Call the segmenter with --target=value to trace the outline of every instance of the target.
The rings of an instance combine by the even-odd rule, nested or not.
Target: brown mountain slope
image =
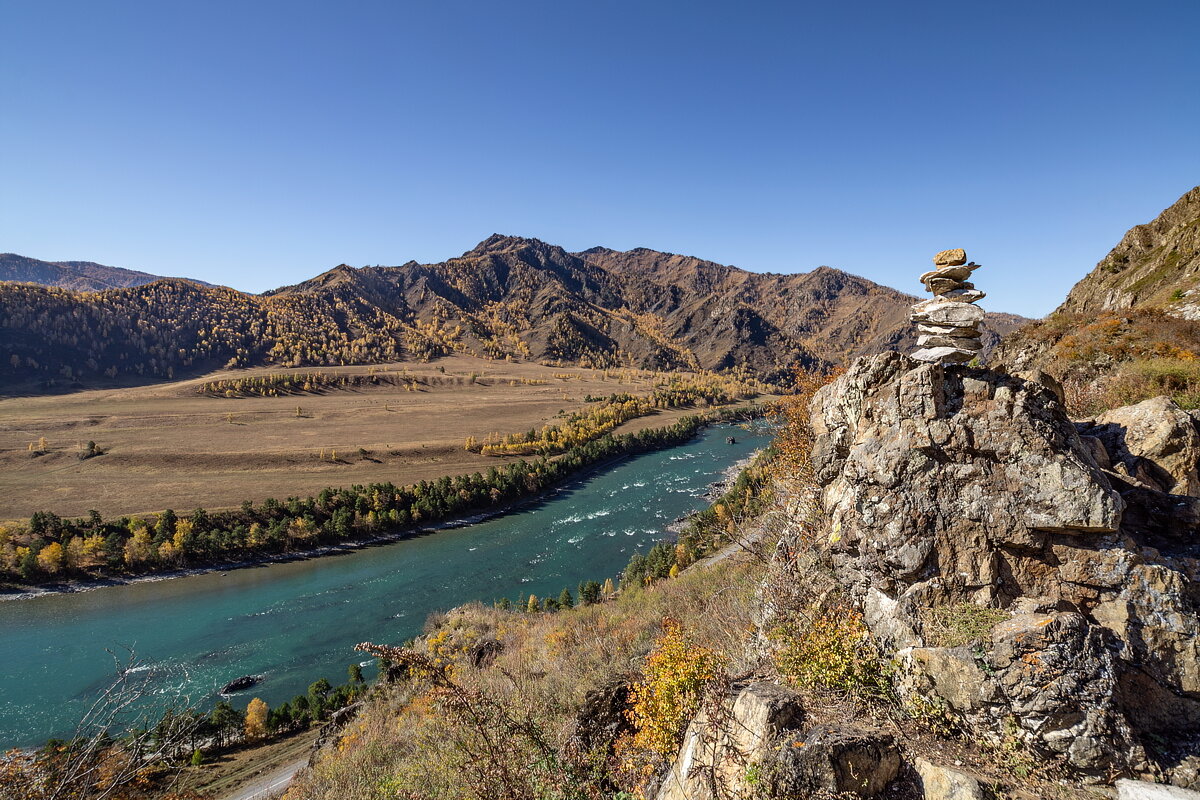
[[[796,275],[763,275],[686,257],[643,250],[622,253],[597,248],[579,255],[537,240],[493,235],[460,257],[440,263],[354,269],[344,264],[302,283],[256,296],[174,280],[92,294],[0,283],[0,376],[28,385],[71,384],[106,377],[162,378],[227,366],[345,364],[433,358],[453,352],[599,367],[630,365],[654,369],[745,370],[770,381],[785,378],[793,366],[826,364],[880,349],[912,346],[906,310],[916,298],[827,267]],[[1013,325],[1007,315],[997,315],[993,324],[1002,330]]]
[[[1048,319],[1030,324],[1007,336],[997,349],[994,360],[1012,370],[1043,369],[1063,381],[1070,411],[1082,417],[1165,393],[1186,407],[1200,407],[1200,274],[1200,187],[1195,187],[1151,222],[1131,228],[1112,251],[1072,289],[1064,303]]]
[[[0,257],[0,281],[22,282],[77,291],[99,291],[115,288],[125,288],[143,285],[158,280],[163,277],[143,272],[82,261],[47,262],[11,253],[2,253]]]
[[[1200,283],[1200,185],[1186,193],[1151,222],[1131,228],[1113,250],[1084,278],[1072,290],[1058,312],[1096,314],[1102,311],[1155,306],[1191,319],[1200,317],[1200,297],[1193,294]]]
[[[678,306],[661,310],[673,313],[702,301],[711,305],[717,314],[737,308],[753,309],[754,313],[807,349],[835,362],[887,349],[915,349],[915,337],[907,318],[909,306],[919,298],[824,265],[808,273],[781,274],[752,272],[691,257],[640,248],[622,252],[597,246],[578,255],[621,276],[636,276],[671,289]],[[990,349],[1002,336],[1028,320],[1014,315],[990,312],[984,326],[985,346]]]

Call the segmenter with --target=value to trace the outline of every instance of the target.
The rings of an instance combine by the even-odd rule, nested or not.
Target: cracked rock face
[[[919,362],[896,352],[860,359],[813,399],[814,465],[822,488],[836,573],[858,602],[873,633],[903,666],[904,691],[940,699],[953,715],[997,740],[1012,719],[1023,741],[1045,754],[1058,754],[1082,773],[1102,780],[1123,772],[1165,777],[1190,754],[1166,746],[1200,733],[1200,627],[1197,623],[1200,528],[1200,498],[1166,491],[1191,491],[1200,439],[1188,413],[1123,409],[1105,416],[1097,426],[1124,426],[1119,443],[1112,428],[1078,427],[1065,416],[1056,386],[982,369]],[[972,604],[1007,610],[1009,617],[969,646],[935,647],[925,631],[931,608]]]

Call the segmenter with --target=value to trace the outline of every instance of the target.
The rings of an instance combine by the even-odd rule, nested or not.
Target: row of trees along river
[[[325,489],[313,498],[269,499],[258,505],[246,500],[238,510],[210,512],[200,508],[183,517],[170,510],[148,518],[136,516],[105,520],[96,512],[83,519],[63,519],[51,512],[36,512],[25,526],[0,526],[0,575],[24,585],[55,583],[65,579],[104,576],[131,576],[242,561],[420,529],[434,523],[492,510],[534,496],[587,468],[611,459],[677,445],[688,440],[708,422],[757,414],[757,408],[716,409],[682,418],[671,426],[618,435],[607,433],[593,440],[573,443],[554,458],[523,459],[478,472],[404,486],[387,483]]]

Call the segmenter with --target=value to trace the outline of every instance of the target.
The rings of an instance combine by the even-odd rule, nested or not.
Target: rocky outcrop
[[[1154,412],[1127,409],[1080,431],[1066,416],[1055,389],[1031,379],[982,369],[923,363],[891,353],[862,359],[813,398],[814,460],[828,522],[834,568],[880,643],[901,664],[901,692],[934,700],[982,735],[999,740],[1008,719],[1016,723],[1015,735],[1037,752],[1058,755],[1081,774],[1100,780],[1122,773],[1184,778],[1188,747],[1181,744],[1200,729],[1200,627],[1197,623],[1197,503],[1191,496],[1160,491],[1189,484],[1190,419],[1184,411],[1154,423]],[[1005,611],[1004,620],[976,640],[956,647],[935,646],[927,630],[933,609],[973,604]]]
[[[803,709],[797,694],[774,684],[759,681],[732,692],[725,701],[700,712],[689,725],[680,752],[657,791],[656,800],[711,800],[734,797],[809,797],[825,794],[875,797],[900,774],[900,752],[892,736],[852,726],[818,725],[805,728]]]
[[[1102,458],[1107,457],[1112,468],[1156,491],[1200,497],[1200,432],[1192,415],[1181,409],[1169,398],[1159,396],[1134,405],[1103,412],[1093,423],[1081,426],[1080,432],[1098,438],[1103,446]]]

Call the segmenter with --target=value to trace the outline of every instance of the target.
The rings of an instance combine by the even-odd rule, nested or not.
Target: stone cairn
[[[979,327],[985,312],[974,304],[986,295],[966,280],[980,265],[967,261],[965,249],[950,249],[938,253],[934,258],[935,269],[920,276],[920,280],[934,297],[913,305],[910,318],[917,325],[919,349],[912,354],[913,358],[926,362],[949,363],[966,363],[976,357],[982,348]]]

